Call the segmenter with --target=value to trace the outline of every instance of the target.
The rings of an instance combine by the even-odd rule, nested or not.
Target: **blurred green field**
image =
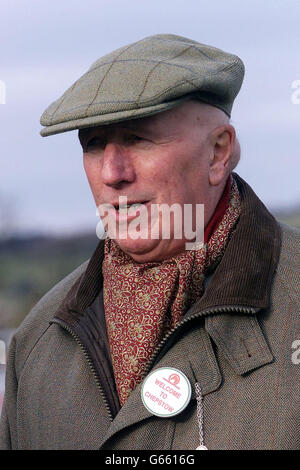
[[[14,328],[18,326],[36,302],[52,287],[59,281],[91,256],[99,240],[94,233],[78,236],[63,238],[45,238],[39,237],[23,239],[15,238],[0,242],[0,328]],[[300,228],[300,211],[289,214],[276,214],[277,219],[294,226]]]
[[[53,286],[74,269],[91,256],[98,242],[97,236],[88,234],[69,238],[45,238],[11,239],[0,243],[0,328],[13,328],[17,327],[36,302]]]
[[[288,215],[282,214],[278,214],[276,217],[277,219],[284,223],[295,227],[300,229],[300,214],[296,212],[297,213],[295,213]]]

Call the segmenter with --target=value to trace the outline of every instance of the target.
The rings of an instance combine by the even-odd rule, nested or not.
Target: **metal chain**
[[[200,385],[197,381],[195,384],[196,397],[197,403],[197,417],[199,433],[199,439],[200,443],[196,450],[207,450],[207,448],[204,443],[204,429],[203,408],[203,397]]]

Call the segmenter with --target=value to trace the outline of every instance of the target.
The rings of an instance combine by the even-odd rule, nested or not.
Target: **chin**
[[[130,256],[136,261],[141,262],[146,262],[148,257],[151,259],[159,244],[159,240],[147,240],[139,239],[135,240],[129,239],[116,239],[115,241],[124,252]]]
[[[180,246],[176,244],[170,246],[170,240],[148,239],[145,240],[141,239],[134,240],[130,239],[116,239],[115,241],[124,252],[133,258],[133,260],[139,263],[154,262],[160,262],[173,256],[183,251],[184,249],[184,244],[182,247],[182,240]]]

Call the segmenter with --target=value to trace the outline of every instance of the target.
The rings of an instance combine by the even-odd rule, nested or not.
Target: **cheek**
[[[151,187],[157,190],[162,190],[168,183],[168,181],[171,176],[170,168],[167,165],[162,158],[153,158],[153,154],[148,160],[149,161],[137,162],[135,169],[138,182],[140,186]]]
[[[93,162],[91,159],[85,158],[83,160],[83,164],[86,175],[94,197],[95,199],[97,198],[97,194],[99,194],[100,190],[101,183],[100,182],[100,168],[99,164],[94,160]]]
[[[144,174],[149,176],[152,180],[154,184],[168,184],[171,180],[176,181],[181,178],[184,173],[185,165],[184,159],[176,152],[160,152],[160,153],[143,165]]]
[[[83,164],[86,175],[89,181],[91,181],[95,180],[100,169],[96,159],[92,159],[87,157],[84,157],[83,160]]]
[[[88,158],[84,157],[83,158],[83,164],[84,170],[88,180],[90,181],[92,173],[92,167],[91,162]]]
[[[141,174],[146,185],[151,181],[151,186],[156,192],[160,201],[171,204],[175,202],[178,203],[185,203],[186,199],[190,200],[190,192],[192,180],[195,176],[195,170],[191,166],[190,162],[186,161],[185,155],[182,155],[175,151],[172,155],[167,154],[161,155],[157,159],[153,159],[150,164],[144,165]]]

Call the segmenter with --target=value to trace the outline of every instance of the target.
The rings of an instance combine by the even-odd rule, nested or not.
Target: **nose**
[[[134,168],[127,150],[123,148],[123,146],[117,143],[113,142],[109,142],[105,147],[102,163],[101,175],[102,177],[102,182],[108,186],[118,186],[123,183],[130,183],[134,181],[135,177]]]

